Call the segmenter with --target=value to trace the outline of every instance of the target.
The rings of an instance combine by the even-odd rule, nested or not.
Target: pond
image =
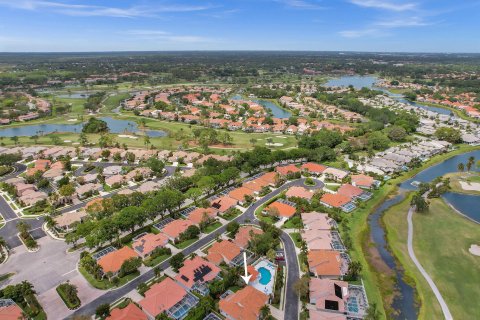
[[[271,101],[262,99],[245,99],[240,95],[236,95],[232,97],[232,100],[250,100],[258,104],[259,104],[268,109],[272,111],[273,117],[282,119],[291,117],[291,112],[287,111]]]
[[[80,133],[84,124],[78,123],[80,124],[47,124],[27,125],[0,129],[0,136],[3,137],[24,136],[43,135],[53,133]],[[105,121],[110,129],[111,133],[119,134],[122,133],[142,133],[135,122],[131,121],[114,119],[109,117],[102,117],[101,120]],[[150,137],[163,137],[167,135],[166,132],[159,130],[145,130],[144,133]]]
[[[398,269],[394,258],[388,249],[388,244],[385,237],[385,233],[381,221],[381,217],[385,211],[405,198],[406,192],[416,189],[411,183],[415,181],[425,182],[429,182],[440,176],[457,171],[457,165],[461,162],[466,163],[470,155],[480,160],[480,150],[455,156],[434,166],[427,168],[412,178],[404,182],[400,185],[399,194],[383,203],[369,218],[371,237],[383,261],[395,272],[397,287],[399,294],[393,301],[392,307],[399,312],[395,319],[417,319],[417,309],[414,299],[414,289],[403,280],[403,272]],[[443,198],[456,209],[469,218],[480,223],[480,210],[478,210],[480,203],[480,196],[452,193],[450,192],[443,195]]]
[[[329,87],[347,87],[351,85],[356,89],[360,89],[364,87],[371,89],[379,90],[386,93],[392,98],[399,102],[404,103],[427,110],[441,114],[449,115],[453,114],[451,110],[445,108],[429,106],[415,102],[410,101],[404,98],[402,94],[391,93],[388,89],[376,87],[375,85],[378,80],[378,78],[374,76],[343,76],[343,77],[331,79],[326,83],[322,86]]]

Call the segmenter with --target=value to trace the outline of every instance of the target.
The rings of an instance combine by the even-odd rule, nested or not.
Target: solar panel
[[[114,247],[110,246],[106,248],[92,255],[95,260],[98,260],[109,253],[110,253],[117,250]]]
[[[209,266],[205,265],[201,265],[200,267],[194,270],[194,282],[201,281],[199,282],[204,282],[204,277],[212,271],[212,270]]]
[[[335,295],[339,298],[342,299],[343,297],[343,295],[341,287],[336,284],[334,284]]]

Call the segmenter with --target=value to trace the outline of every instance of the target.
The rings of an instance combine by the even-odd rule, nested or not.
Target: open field
[[[414,250],[420,262],[433,279],[447,303],[455,319],[475,319],[480,317],[480,307],[478,303],[480,275],[480,257],[474,256],[468,250],[471,244],[480,244],[479,226],[457,214],[442,199],[432,199],[428,213],[414,215]],[[441,310],[431,290],[408,256],[406,243],[407,239],[407,224],[406,219],[409,203],[408,199],[400,204],[388,210],[384,217],[384,221],[388,231],[388,236],[393,249],[410,277],[414,280],[416,288],[421,298],[422,304],[420,319],[437,319],[442,318]]]

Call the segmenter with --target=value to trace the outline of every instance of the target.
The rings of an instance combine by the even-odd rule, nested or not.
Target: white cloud
[[[417,4],[413,3],[395,3],[387,1],[379,0],[350,0],[351,3],[361,7],[381,9],[399,12],[413,10],[417,8]]]
[[[422,18],[418,17],[411,17],[411,18],[389,20],[386,20],[377,22],[375,25],[386,28],[393,28],[412,27],[419,27],[432,25],[434,23],[425,22]]]
[[[117,7],[109,7],[94,5],[76,4],[54,1],[28,0],[0,0],[0,6],[26,10],[45,10],[72,16],[97,16],[116,17],[129,18],[151,16],[160,13],[164,13],[200,11],[208,9],[208,6],[194,5],[187,5],[167,4],[147,6],[135,6],[123,8]]]
[[[174,34],[161,30],[128,30],[122,33],[124,34],[136,36],[146,40],[157,41],[169,42],[180,43],[193,43],[210,42],[214,42],[215,40],[211,38],[199,36],[191,35],[180,35]]]
[[[319,3],[314,1],[296,0],[276,0],[274,1],[282,3],[285,5],[289,7],[300,9],[323,9],[323,7],[318,4]]]
[[[358,38],[367,36],[371,36],[375,37],[384,36],[386,35],[386,33],[379,29],[373,28],[366,28],[368,29],[354,30],[348,30],[340,31],[339,33],[342,37],[349,38]]]

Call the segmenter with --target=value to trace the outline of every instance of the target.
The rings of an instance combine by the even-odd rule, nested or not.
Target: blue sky
[[[0,51],[101,51],[186,50],[310,50],[444,52],[480,52],[480,1],[470,0],[271,0],[96,0],[0,0]]]

